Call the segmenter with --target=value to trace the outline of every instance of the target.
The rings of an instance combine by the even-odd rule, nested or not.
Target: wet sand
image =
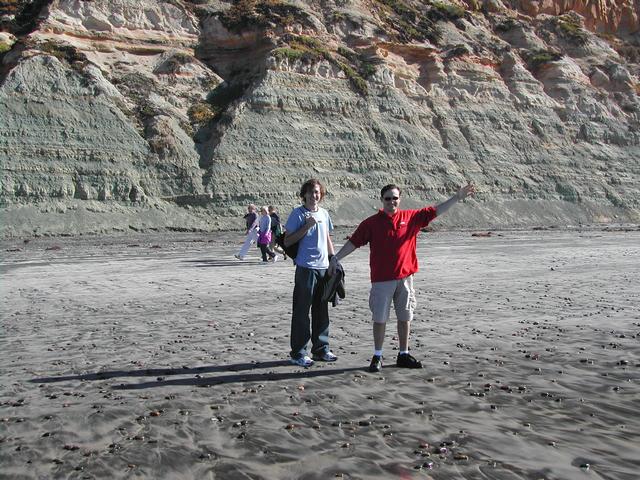
[[[490,236],[472,236],[470,232],[439,232],[420,235],[418,250],[421,268],[415,279],[418,303],[411,341],[412,352],[426,367],[412,371],[395,368],[395,319],[387,329],[384,366],[380,375],[365,372],[373,349],[368,303],[368,249],[361,249],[345,259],[347,299],[331,310],[333,351],[340,357],[336,364],[317,364],[307,370],[287,364],[288,340],[294,268],[290,262],[262,265],[257,248],[244,263],[232,258],[241,241],[240,234],[183,234],[125,237],[57,238],[2,242],[2,384],[0,388],[0,478],[397,479],[638,479],[640,462],[640,231],[501,231]]]

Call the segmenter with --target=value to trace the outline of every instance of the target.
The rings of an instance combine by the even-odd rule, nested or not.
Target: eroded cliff
[[[444,226],[488,227],[640,221],[640,44],[637,1],[419,2],[400,0],[300,2],[258,1],[53,1],[15,3],[3,11],[0,137],[2,235],[85,233],[132,229],[216,229],[237,227],[246,202],[277,205],[285,215],[294,204],[300,183],[311,176],[321,178],[330,190],[325,202],[338,224],[354,224],[374,211],[380,186],[394,181],[404,187],[405,207],[442,200],[467,180],[477,183],[480,194],[439,221]]]

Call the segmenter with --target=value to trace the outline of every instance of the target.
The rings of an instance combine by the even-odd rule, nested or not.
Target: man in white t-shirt
[[[287,219],[285,241],[286,247],[299,242],[297,257],[293,260],[296,265],[291,330],[291,363],[304,367],[312,366],[314,360],[332,362],[338,358],[329,350],[329,326],[328,303],[322,301],[322,297],[325,273],[329,265],[329,256],[334,254],[334,248],[330,234],[333,229],[332,221],[327,211],[319,205],[327,191],[318,179],[310,179],[303,184],[299,192],[304,204],[294,209]],[[308,346],[309,339],[312,343],[311,353],[314,359],[309,357]]]

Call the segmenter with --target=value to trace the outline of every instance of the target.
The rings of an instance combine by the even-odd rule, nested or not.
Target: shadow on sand
[[[75,375],[51,377],[42,377],[28,380],[32,383],[54,383],[78,380],[83,381],[98,381],[116,378],[125,378],[155,376],[186,375],[197,375],[192,378],[165,379],[161,378],[153,381],[131,384],[122,384],[111,387],[116,390],[131,390],[171,386],[198,386],[203,387],[230,383],[285,380],[302,377],[309,378],[341,374],[347,372],[363,370],[363,367],[308,369],[289,372],[271,372],[231,374],[207,378],[200,377],[202,374],[222,372],[238,372],[289,366],[293,368],[287,360],[272,361],[215,366],[207,366],[191,368],[185,367],[181,368],[107,371]]]
[[[262,262],[259,258],[241,261],[236,259],[231,259],[221,258],[219,259],[212,258],[208,259],[202,259],[186,260],[182,261],[189,266],[197,268],[224,267],[253,267],[263,265],[269,265],[273,262]]]

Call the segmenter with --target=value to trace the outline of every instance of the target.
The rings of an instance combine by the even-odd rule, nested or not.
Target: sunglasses
[[[399,197],[397,196],[393,196],[391,197],[383,197],[383,200],[386,201],[399,200]]]

